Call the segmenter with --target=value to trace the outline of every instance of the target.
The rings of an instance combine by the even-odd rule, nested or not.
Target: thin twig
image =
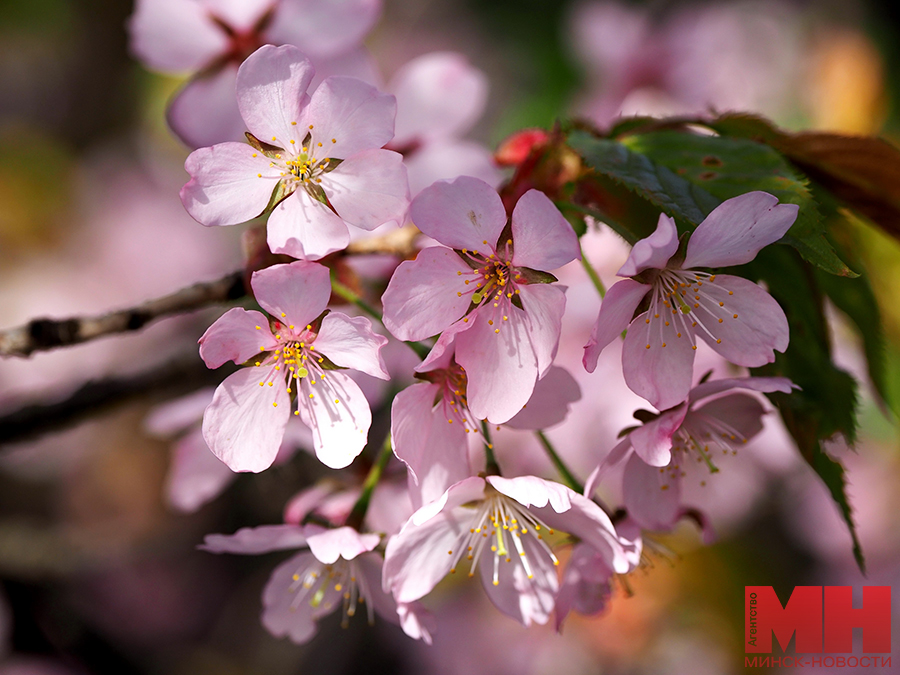
[[[215,281],[196,284],[160,298],[154,299],[131,308],[91,317],[76,317],[58,320],[45,318],[34,319],[24,325],[0,332],[0,356],[11,356],[26,357],[35,352],[82,343],[107,335],[138,330],[154,320],[170,315],[193,311],[215,303],[236,300],[248,294],[242,269]]]
[[[114,377],[89,381],[63,400],[50,403],[45,402],[29,404],[12,412],[0,416],[0,444],[15,442],[36,438],[46,433],[68,427],[91,415],[124,403],[152,394],[167,393],[172,395],[219,383],[233,369],[226,366],[216,371],[208,369],[196,353],[169,361],[148,371],[125,377]]]
[[[559,473],[566,485],[579,494],[583,494],[584,488],[567,466],[544,433],[539,430],[534,433],[541,443],[551,461]]]

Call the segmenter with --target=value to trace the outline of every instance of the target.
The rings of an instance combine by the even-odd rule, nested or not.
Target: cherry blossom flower
[[[453,344],[447,349],[435,349],[416,369],[417,377],[424,381],[408,387],[395,396],[392,407],[392,441],[395,455],[406,464],[409,472],[409,491],[415,509],[438,498],[451,485],[472,475],[468,454],[468,434],[479,434],[479,423],[468,408],[466,372],[455,362]],[[570,404],[580,399],[581,393],[577,383],[564,368],[552,366],[545,377],[536,384],[533,395],[524,409],[505,424],[510,427],[531,430],[548,428],[562,422],[566,417]]]
[[[410,60],[396,72],[385,89],[397,98],[397,114],[394,138],[388,147],[402,153],[409,173],[411,194],[415,195],[435,181],[465,175],[480,178],[496,188],[502,178],[489,150],[483,144],[461,139],[484,112],[488,91],[488,82],[485,74],[471,65],[463,55],[451,52],[432,52]]]
[[[139,60],[152,69],[171,74],[194,74],[172,100],[167,115],[172,130],[188,145],[195,148],[241,138],[245,127],[234,98],[238,67],[253,51],[266,44],[293,44],[313,59],[317,70],[374,81],[374,71],[365,52],[358,46],[380,16],[381,0],[344,0],[325,2],[309,0],[139,0],[129,23],[132,51]]]
[[[371,420],[369,405],[358,385],[339,368],[351,368],[382,379],[389,379],[379,351],[388,340],[372,331],[369,319],[332,312],[322,316],[330,297],[329,269],[315,263],[300,261],[262,269],[252,274],[251,286],[258,303],[272,316],[271,320],[259,312],[234,307],[217,320],[200,339],[200,353],[208,367],[216,368],[230,360],[241,365],[249,360],[256,365],[241,369],[222,381],[205,413],[202,427],[205,440],[214,453],[233,470],[258,472],[270,467],[277,454],[292,410],[311,429],[317,458],[333,469],[348,466],[364,447]]]
[[[708,539],[711,533],[704,519],[681,505],[682,482],[694,466],[705,465],[710,473],[717,473],[716,457],[735,455],[741,446],[762,430],[761,419],[766,410],[754,396],[741,393],[726,393],[738,388],[760,392],[790,392],[794,386],[788,379],[779,377],[747,377],[716,380],[703,383],[693,388],[686,401],[657,415],[648,414],[643,424],[632,431],[615,447],[590,476],[584,494],[591,494],[598,480],[608,468],[625,461],[623,480],[623,500],[629,515],[644,528],[663,531],[671,529],[679,519],[687,515],[694,515]]]
[[[192,179],[182,188],[181,197],[187,211],[199,222],[208,226],[237,224],[252,219],[273,205],[266,232],[271,251],[313,261],[347,246],[349,239],[348,223],[369,231],[385,223],[401,223],[408,207],[408,184],[401,154],[379,148],[392,139],[396,100],[355,78],[333,77],[326,79],[311,96],[306,93],[315,71],[307,58],[293,46],[272,47],[267,45],[254,52],[240,67],[237,78],[238,107],[249,131],[250,144],[229,142],[193,151],[184,164]]]
[[[342,625],[347,626],[350,618],[362,608],[366,610],[370,624],[374,623],[374,613],[393,623],[399,623],[408,636],[431,643],[432,618],[418,603],[398,604],[381,587],[383,557],[374,550],[382,540],[379,534],[362,534],[350,527],[328,529],[315,525],[299,526],[287,524],[241,529],[233,535],[211,534],[199,548],[214,553],[257,554],[302,547],[306,549],[278,566],[273,572],[262,594],[263,607],[262,623],[274,637],[286,637],[299,644],[309,641],[316,632],[316,621],[340,608],[343,615]]]
[[[622,357],[625,380],[629,387],[661,411],[684,401],[690,388],[698,336],[731,363],[754,368],[774,361],[774,351],[785,352],[789,338],[787,319],[779,304],[760,286],[741,277],[699,271],[695,268],[726,267],[748,263],[765,246],[780,240],[797,217],[797,205],[777,203],[777,198],[765,192],[751,192],[722,202],[691,234],[683,261],[675,256],[679,243],[674,220],[661,213],[655,234],[636,243],[617,275],[630,278],[613,284],[604,300],[584,353],[583,364],[590,373],[594,370],[600,351],[627,328]],[[635,312],[647,297],[649,306],[632,320]]]
[[[528,402],[537,380],[546,374],[556,353],[565,305],[565,291],[548,283],[557,280],[547,272],[580,257],[577,236],[550,200],[538,190],[527,191],[516,204],[509,229],[503,203],[494,189],[479,179],[463,176],[451,181],[440,181],[422,191],[413,201],[409,212],[418,229],[450,248],[433,247],[422,250],[414,261],[402,262],[395,272],[383,297],[385,327],[401,340],[420,340],[444,331],[436,348],[444,349],[451,339],[455,340],[455,359],[467,374],[467,404],[474,418],[499,424],[511,419]]]
[[[508,479],[497,476],[467,478],[453,485],[437,500],[417,510],[398,534],[390,539],[386,548],[383,583],[399,603],[413,602],[429,593],[442,578],[468,562],[468,576],[479,573],[488,596],[499,610],[525,625],[546,623],[553,609],[558,583],[556,567],[560,563],[543,535],[553,535],[556,528],[587,542],[603,554],[616,572],[627,572],[637,561],[634,545],[620,539],[607,515],[593,502],[563,486],[531,476]]]

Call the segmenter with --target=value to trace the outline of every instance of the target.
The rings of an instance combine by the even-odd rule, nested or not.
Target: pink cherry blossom
[[[213,324],[200,339],[200,354],[208,366],[215,369],[230,360],[240,365],[252,359],[253,366],[242,369],[226,378],[218,388],[204,415],[203,435],[211,450],[234,471],[262,471],[270,466],[276,456],[292,411],[312,430],[315,451],[320,460],[332,469],[348,466],[364,447],[371,420],[369,405],[358,385],[339,368],[351,368],[381,379],[389,379],[379,352],[388,339],[374,333],[368,319],[336,313],[324,314],[330,295],[329,269],[315,263],[299,261],[254,272],[250,283],[257,300],[273,319],[259,312],[235,308],[228,311]]]
[[[185,143],[194,148],[241,138],[244,127],[234,96],[238,67],[253,51],[266,44],[293,44],[311,57],[319,70],[366,79],[372,68],[359,45],[376,21],[381,9],[381,0],[344,0],[325,2],[309,0],[139,0],[129,23],[132,50],[137,58],[152,69],[166,73],[193,75],[172,100],[167,115],[171,128]]]
[[[406,171],[400,154],[379,148],[392,139],[395,99],[354,78],[330,77],[310,96],[306,93],[315,72],[307,58],[292,46],[273,47],[267,45],[254,52],[240,67],[237,78],[237,102],[253,144],[229,142],[194,151],[184,164],[192,179],[182,188],[181,197],[186,210],[199,222],[208,226],[239,224],[262,214],[271,202],[275,204],[266,228],[270,250],[301,259],[316,260],[349,244],[348,224],[368,231],[389,222],[401,224],[409,204]]]
[[[761,419],[766,410],[756,398],[742,393],[727,393],[737,388],[760,392],[790,392],[794,386],[788,379],[777,377],[748,377],[709,381],[694,387],[685,402],[650,419],[627,435],[592,473],[585,490],[585,494],[591,494],[597,482],[609,467],[625,461],[623,480],[623,500],[629,515],[644,528],[663,531],[671,529],[679,519],[695,512],[681,505],[682,480],[696,469],[705,469],[712,473],[718,472],[717,457],[736,454],[739,448],[763,429]],[[702,527],[706,523],[704,518],[695,516]],[[711,536],[711,530],[704,526],[705,537]]]
[[[555,528],[579,538],[601,552],[614,570],[626,573],[635,562],[633,545],[620,539],[607,515],[595,503],[563,486],[531,476],[508,479],[489,475],[485,478],[470,477],[451,486],[440,499],[417,510],[398,534],[389,540],[386,551],[383,583],[399,603],[413,602],[429,593],[443,577],[464,565],[470,577],[480,572],[482,583],[491,600],[499,610],[525,625],[546,623],[553,608],[558,585],[556,568],[559,562],[544,536],[553,536]]]
[[[432,52],[413,59],[402,66],[388,83],[386,90],[396,96],[398,108],[394,138],[388,147],[402,153],[409,173],[411,194],[415,195],[437,180],[450,179],[463,175],[479,178],[496,187],[502,178],[489,150],[481,144],[461,139],[483,113],[487,102],[488,82],[485,74],[471,65],[463,55],[451,52]]]
[[[255,554],[302,547],[307,549],[279,565],[273,572],[262,594],[263,607],[262,624],[276,637],[288,637],[297,644],[308,642],[315,634],[317,620],[341,608],[344,627],[360,608],[366,608],[369,624],[373,623],[375,613],[387,620],[399,624],[409,636],[431,643],[432,617],[417,603],[398,604],[381,588],[382,556],[374,550],[381,540],[378,534],[362,534],[349,527],[329,529],[314,525],[300,526],[285,524],[242,529],[233,535],[208,534],[201,549],[214,553]]]
[[[565,303],[564,290],[547,283],[556,279],[545,270],[555,269],[581,256],[576,235],[550,200],[538,190],[527,191],[516,204],[509,229],[503,203],[494,189],[479,179],[463,176],[451,181],[440,181],[422,191],[412,202],[410,214],[420,230],[450,248],[434,247],[423,249],[414,261],[402,262],[395,272],[383,297],[385,326],[401,340],[420,340],[445,331],[436,348],[454,338],[457,363],[464,368],[468,378],[467,401],[474,418],[503,424],[521,410],[531,396],[536,381],[546,374],[556,353]]]
[[[392,441],[395,455],[406,464],[409,472],[409,491],[415,509],[438,498],[451,485],[472,475],[468,453],[468,435],[479,433],[479,423],[469,409],[467,401],[467,374],[455,361],[453,343],[445,350],[442,342],[416,370],[416,377],[425,381],[413,385],[398,393],[392,405]],[[545,377],[537,383],[526,408],[506,423],[510,426],[521,429],[543,429],[562,422],[566,417],[570,404],[580,399],[580,389],[570,374],[562,368],[552,366]]]
[[[703,272],[695,268],[726,267],[748,263],[765,246],[780,240],[796,219],[798,207],[792,204],[777,204],[777,198],[765,192],[751,192],[722,202],[696,229],[689,239],[684,260],[674,257],[679,245],[675,221],[661,213],[657,229],[651,236],[636,243],[617,275],[629,278],[612,285],[605,299],[584,352],[583,366],[592,373],[601,350],[627,328],[622,361],[627,386],[662,411],[684,401],[690,388],[698,336],[730,362],[747,367],[758,367],[774,361],[774,351],[784,352],[789,341],[788,324],[782,308],[763,288],[741,277]],[[635,312],[648,297],[649,306],[632,320]]]

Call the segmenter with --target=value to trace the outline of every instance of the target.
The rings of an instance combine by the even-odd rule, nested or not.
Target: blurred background
[[[690,525],[656,540],[650,565],[630,575],[603,616],[569,618],[560,636],[549,626],[524,628],[495,611],[476,584],[444,584],[427,600],[439,619],[433,647],[411,641],[390,623],[358,620],[341,630],[339,616],[328,617],[311,643],[300,646],[274,638],[259,624],[260,593],[272,569],[287,556],[221,557],[195,550],[205,534],[278,521],[289,498],[328,471],[302,451],[261,475],[238,475],[221,495],[204,504],[183,504],[173,497],[173,439],[191,426],[149,422],[166,401],[213,383],[196,354],[196,341],[222,307],[156,323],[138,333],[0,363],[0,428],[22,406],[63,401],[90,379],[164,373],[146,392],[62,425],[49,417],[0,447],[0,673],[231,674],[368,673],[742,673],[744,585],[773,585],[783,601],[795,585],[889,585],[900,589],[900,458],[896,420],[871,398],[859,342],[838,312],[832,312],[836,360],[862,380],[860,443],[852,450],[836,438],[830,449],[848,468],[850,497],[870,572],[863,578],[853,562],[848,533],[827,493],[771,415],[765,433],[723,472],[731,474],[702,498],[719,535],[717,544],[704,548]],[[883,136],[900,143],[900,16],[890,2],[634,2],[522,0],[385,0],[381,17],[366,41],[385,82],[409,59],[433,51],[458,51],[487,75],[490,90],[485,111],[468,136],[492,149],[511,132],[579,115],[602,127],[618,115],[743,110],[761,113],[789,130],[812,129]],[[184,212],[178,195],[188,151],[165,127],[165,105],[184,79],[150,72],[131,57],[125,23],[134,8],[125,0],[0,0],[0,330],[40,317],[85,315],[128,306],[237,269],[241,264],[240,228],[202,228]],[[591,380],[580,369],[580,350],[599,305],[580,267],[560,274],[571,290],[560,358],[582,384],[584,396],[565,425],[549,434],[583,477],[629,421],[635,398],[610,402],[591,387],[622,387],[615,353]],[[884,312],[894,388],[900,399],[900,243],[862,224],[852,232]],[[553,476],[529,438],[510,432],[498,440],[501,463]],[[628,251],[613,236],[592,233],[584,245],[608,282]],[[900,626],[895,608],[894,645]]]

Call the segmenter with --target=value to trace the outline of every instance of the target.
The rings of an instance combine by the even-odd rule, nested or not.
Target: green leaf
[[[825,230],[821,214],[804,178],[800,177],[778,152],[767,146],[750,140],[717,136],[701,136],[673,131],[660,131],[641,135],[630,136],[622,141],[625,146],[668,168],[722,201],[755,190],[761,190],[777,196],[780,202],[797,204],[800,208],[798,218],[783,240],[797,249],[806,260],[832,274],[843,276],[854,276],[853,272],[842,262],[824,236]]]
[[[819,285],[834,304],[855,326],[862,342],[867,362],[868,373],[878,395],[900,418],[900,411],[888,387],[885,345],[885,336],[879,308],[874,294],[866,276],[850,279],[819,273],[817,277]]]
[[[852,509],[847,498],[846,489],[845,468],[837,461],[832,459],[820,449],[814,454],[812,465],[817,474],[821,477],[839,508],[842,516],[848,525],[853,545],[853,551],[854,557],[861,571],[865,574],[865,559],[853,520]]]
[[[785,311],[789,323],[791,339],[785,354],[777,354],[774,363],[753,370],[753,374],[785,376],[802,388],[789,394],[775,393],[769,395],[804,458],[825,482],[844,518],[854,543],[854,554],[861,568],[865,565],[844,489],[843,468],[824,453],[821,443],[839,432],[852,444],[856,434],[857,383],[851,375],[835,366],[832,360],[829,334],[822,310],[823,297],[819,281],[823,279],[849,285],[859,283],[859,279],[850,280],[816,272],[802,263],[795,252],[785,247],[769,247],[760,252],[756,259],[741,269],[749,278],[765,281],[769,290]]]
[[[644,200],[686,225],[696,226],[705,218],[706,214],[722,201],[663,166],[617,142],[598,138],[585,131],[578,130],[571,133],[568,138],[569,145],[582,156],[588,166],[597,173],[628,189]]]

